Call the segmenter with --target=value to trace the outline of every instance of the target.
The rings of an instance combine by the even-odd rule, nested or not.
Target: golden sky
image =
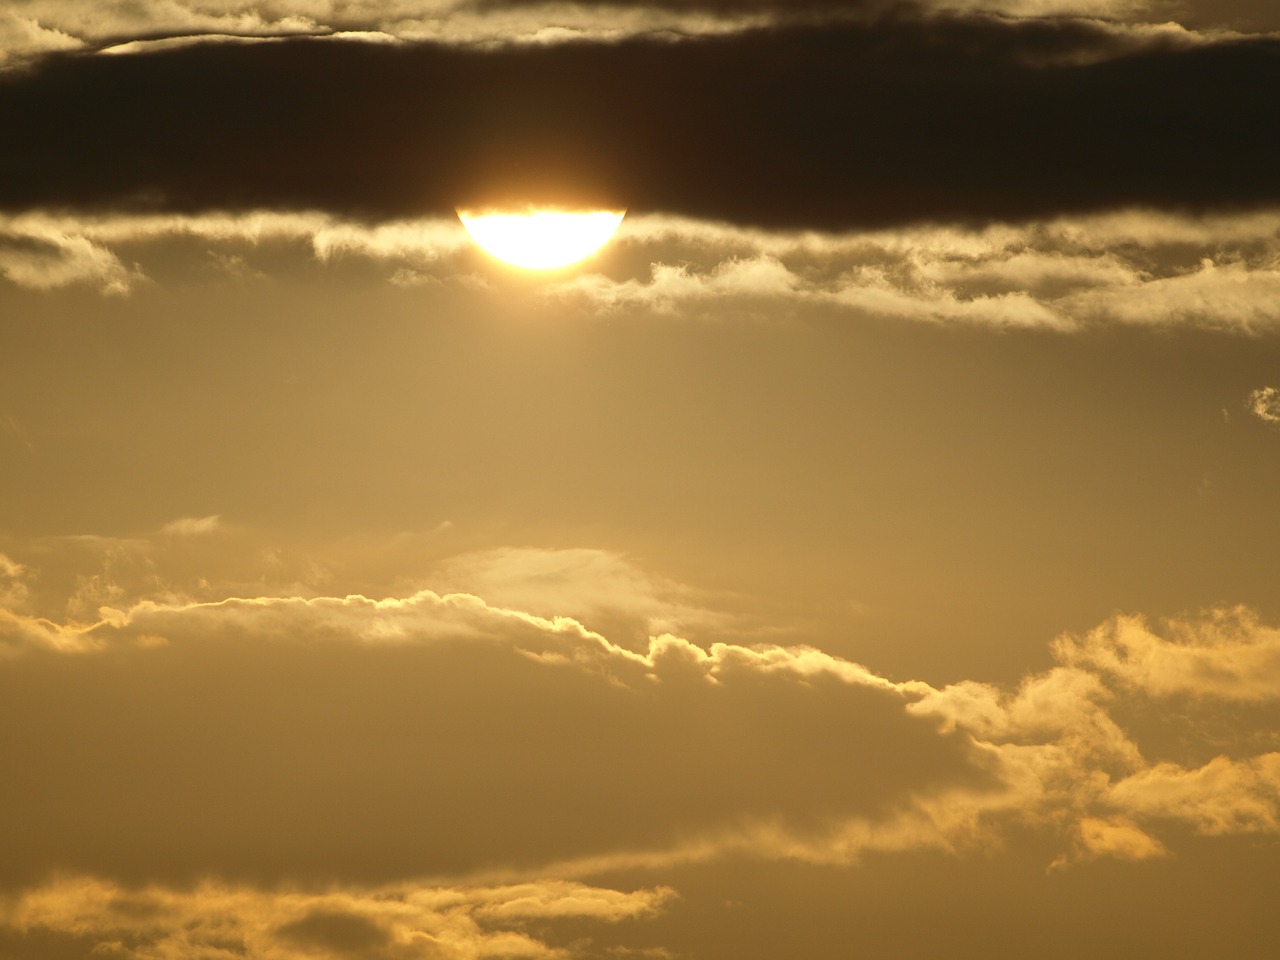
[[[0,960],[806,960],[1272,958],[1280,926],[1280,177],[1280,14],[1269,0],[957,0],[953,2],[374,0],[7,0],[0,26]],[[544,272],[511,269],[474,247],[454,208],[509,203],[627,208],[614,239],[581,264]]]

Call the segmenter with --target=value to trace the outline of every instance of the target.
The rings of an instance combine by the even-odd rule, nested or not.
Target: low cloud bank
[[[494,957],[553,958],[564,956],[563,948],[546,931],[547,924],[575,920],[606,924],[641,920],[661,910],[674,893],[665,887],[627,892],[557,880],[502,886],[438,887],[407,885],[322,891],[301,889],[277,890],[207,881],[183,889],[154,884],[129,887],[89,876],[74,876],[43,883],[0,905],[0,935],[52,937],[92,955],[127,960],[188,960],[192,957],[250,956],[262,960],[291,960],[300,956],[353,957],[374,960],[432,957],[466,960]]]

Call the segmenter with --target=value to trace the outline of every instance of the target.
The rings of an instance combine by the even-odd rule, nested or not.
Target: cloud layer
[[[1120,617],[1081,637],[1063,636],[1053,646],[1057,665],[1009,690],[972,680],[936,687],[920,681],[896,682],[813,648],[715,642],[703,647],[666,633],[634,653],[575,621],[493,606],[473,595],[421,592],[401,599],[269,597],[103,607],[98,621],[75,625],[8,611],[0,625],[8,656],[0,673],[5,728],[42,734],[9,741],[3,763],[26,774],[5,793],[3,817],[29,826],[5,841],[3,882],[23,886],[52,867],[140,881],[215,875],[246,882],[298,882],[329,875],[382,883],[416,877],[587,875],[604,867],[704,859],[733,851],[818,862],[851,862],[868,850],[963,849],[1022,823],[1075,837],[1063,856],[1161,856],[1160,824],[1176,822],[1206,834],[1280,831],[1280,743],[1246,721],[1225,753],[1195,741],[1195,730],[1231,702],[1269,711],[1280,694],[1280,634],[1245,611],[1223,611],[1155,630],[1139,618]],[[1189,748],[1127,731],[1125,717],[1174,698],[1192,706]],[[584,584],[605,569],[602,591],[616,585],[626,564],[592,555],[549,554],[541,563],[524,550],[519,565],[547,570],[585,559]],[[658,602],[643,575],[631,569],[620,603],[642,609]],[[6,575],[20,583],[24,567],[8,559]]]
[[[0,68],[16,66],[53,51],[106,49],[118,53],[205,41],[258,40],[294,36],[338,36],[378,43],[428,41],[469,45],[548,43],[652,34],[687,36],[732,32],[791,21],[816,22],[867,20],[910,6],[890,0],[684,0],[606,0],[590,4],[536,0],[309,0],[171,0],[141,4],[117,0],[12,0],[0,14]],[[1068,15],[1145,19],[1157,22],[1188,14],[1202,14],[1194,21],[1256,29],[1267,27],[1267,10],[1242,0],[1232,10],[1217,2],[1207,12],[1184,0],[931,0],[911,6],[918,11],[982,11],[1031,16]]]
[[[1197,208],[1277,202],[1276,103],[1255,93],[1274,87],[1280,68],[1273,39],[1199,41],[1181,34],[1126,32],[1092,22],[942,16],[839,26],[771,28],[675,43],[650,39],[485,50],[302,40],[250,45],[206,45],[128,57],[58,56],[0,80],[0,118],[15,149],[0,155],[0,208],[79,207],[185,211],[263,208],[324,211],[381,219],[447,213],[456,205],[515,199],[599,203],[749,224],[837,229],[932,221],[1019,219],[1126,205]]]
[[[880,320],[1074,331],[1109,325],[1197,328],[1259,334],[1280,326],[1280,211],[1268,209],[1243,214],[1194,216],[1137,210],[974,228],[928,226],[888,231],[770,231],[660,216],[628,215],[601,270],[549,281],[533,294],[548,304],[572,304],[600,314],[643,311],[694,318],[735,313],[780,318],[821,310]],[[283,214],[260,211],[240,215],[60,216],[36,213],[0,218],[0,272],[17,285],[43,290],[87,282],[105,293],[124,293],[147,281],[146,260],[170,240],[189,239],[204,243],[212,261],[243,280],[256,275],[248,262],[261,247],[291,248],[325,263],[358,256],[386,265],[388,281],[401,285],[450,283],[467,287],[503,283],[501,276],[480,277],[469,240],[456,219],[403,220],[370,225],[315,213]],[[1250,397],[1250,409],[1265,421],[1269,410],[1266,387]]]
[[[158,885],[125,887],[90,876],[61,878],[32,889],[0,906],[0,936],[16,934],[17,945],[32,935],[58,936],[92,955],[125,960],[187,960],[192,957],[246,955],[265,960],[287,960],[301,956],[395,960],[413,958],[452,960],[492,957],[555,958],[564,952],[526,928],[529,923],[583,919],[601,924],[644,918],[660,909],[673,891],[661,888],[625,892],[562,881],[483,887],[395,886],[328,891],[274,890],[208,881],[184,889]]]

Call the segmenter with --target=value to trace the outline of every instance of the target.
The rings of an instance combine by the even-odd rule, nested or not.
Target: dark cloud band
[[[840,229],[930,220],[1016,219],[1128,205],[1189,209],[1237,207],[1280,200],[1280,102],[1265,93],[1280,87],[1280,42],[1268,39],[1193,45],[1138,40],[1082,21],[1014,21],[956,17],[808,28],[790,27],[678,42],[649,40],[479,50],[305,40],[206,45],[133,56],[58,56],[0,82],[0,209],[55,207],[190,211],[216,209],[318,209],[374,219],[450,211],[455,205],[525,200],[613,204],[766,226]]]

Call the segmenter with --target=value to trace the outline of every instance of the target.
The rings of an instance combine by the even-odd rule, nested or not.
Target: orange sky
[[[1269,136],[1279,25],[1269,4],[973,3],[921,6],[755,0],[641,4],[198,2],[146,5],[17,0],[0,17],[0,208],[0,959],[727,960],[1271,957],[1280,871],[1280,593],[1276,586],[1280,475],[1280,208]],[[463,184],[620,198],[631,209],[610,244],[578,265],[542,273],[510,269],[476,249],[450,208]]]

